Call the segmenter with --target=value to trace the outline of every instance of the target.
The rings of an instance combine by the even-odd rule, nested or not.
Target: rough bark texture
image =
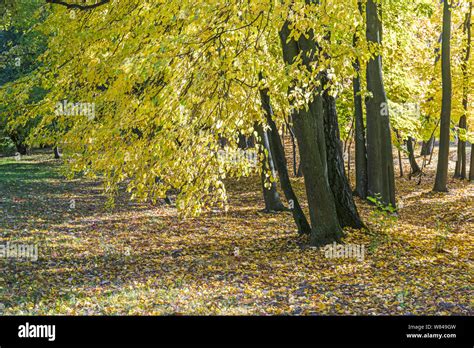
[[[261,181],[263,194],[265,205],[265,212],[285,211],[287,210],[281,201],[280,198],[275,181],[270,181],[267,175],[276,176],[272,153],[267,132],[264,130],[262,125],[256,123],[255,128],[258,134],[260,145],[259,156],[261,160],[262,171],[261,174]]]
[[[363,225],[354,202],[351,189],[346,176],[344,166],[344,159],[341,145],[339,127],[338,123],[335,98],[329,94],[327,90],[323,91],[324,125],[329,184],[334,196],[337,213],[341,227],[361,228]],[[323,73],[322,81],[325,85],[327,81]]]
[[[323,109],[321,91],[315,90],[313,100],[308,107],[294,111],[292,117],[294,124],[295,133],[298,143],[308,202],[312,227],[310,239],[312,245],[317,246],[325,245],[336,241],[340,241],[343,234],[338,218],[333,194],[329,186],[326,158]],[[280,34],[284,57],[286,64],[292,64],[295,58],[302,52],[303,63],[310,69],[310,62],[314,62],[314,56],[317,50],[314,40],[310,37],[303,36],[296,42],[288,38],[290,33],[288,21],[281,30]]]
[[[270,146],[274,159],[274,163],[279,175],[281,186],[287,200],[288,200],[293,216],[295,222],[298,228],[300,234],[311,234],[311,228],[300,205],[296,195],[293,190],[288,172],[287,164],[284,149],[276,124],[273,119],[273,112],[270,101],[270,98],[266,90],[261,90],[260,93],[262,105],[265,114],[266,120],[270,128],[268,133],[270,142]]]
[[[372,97],[366,99],[367,117],[367,157],[368,179],[368,194],[373,197],[380,195],[382,203],[388,205],[396,206],[393,158],[389,117],[387,99],[383,83],[382,72],[382,65],[381,56],[379,55],[370,59],[367,65],[367,90],[372,93]],[[367,29],[366,33],[368,41],[380,44],[382,26],[378,14],[378,8],[373,0],[368,0],[366,8],[367,24]]]
[[[293,171],[295,176],[298,176],[297,157],[296,139],[295,138],[293,127],[292,125],[288,125],[288,128],[291,140],[292,146]]]
[[[450,129],[452,95],[451,57],[450,47],[451,31],[451,12],[448,0],[444,0],[443,19],[442,50],[441,56],[442,62],[442,106],[440,128],[440,139],[438,159],[437,169],[435,183],[433,190],[439,192],[447,192],[448,163],[449,155]]]
[[[361,93],[361,84],[360,77],[358,74],[353,80],[354,107],[355,127],[355,145],[356,185],[355,192],[359,197],[363,199],[367,198],[368,181],[367,172],[367,155],[365,131],[363,116],[363,107]],[[360,71],[360,63],[357,59],[353,66],[357,72]]]
[[[300,162],[298,166],[297,175],[295,176],[299,177],[303,177],[302,167],[301,163],[301,159]]]

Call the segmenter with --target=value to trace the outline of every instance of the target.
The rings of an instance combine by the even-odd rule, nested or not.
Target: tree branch
[[[48,3],[60,5],[67,7],[69,9],[90,10],[110,2],[110,0],[102,0],[99,2],[94,4],[88,5],[73,4],[60,0],[46,0],[46,3]]]

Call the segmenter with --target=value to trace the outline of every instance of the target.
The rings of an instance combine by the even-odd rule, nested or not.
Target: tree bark
[[[471,146],[471,157],[470,166],[469,181],[474,181],[474,143],[472,143]]]
[[[300,178],[303,177],[302,167],[301,163],[301,159],[300,158],[300,163],[299,163],[297,172],[296,176]]]
[[[60,159],[61,157],[61,153],[60,155],[59,149],[56,145],[53,149],[54,157],[56,159]]]
[[[361,198],[366,199],[367,197],[368,184],[367,169],[367,155],[365,131],[363,116],[363,107],[361,93],[361,83],[359,73],[353,80],[354,107],[355,127],[355,137],[356,183],[355,193]],[[358,73],[360,70],[360,63],[357,58],[354,67]]]
[[[270,181],[267,175],[269,174],[275,178],[275,169],[267,131],[264,130],[262,125],[256,123],[255,128],[259,137],[259,142],[261,146],[259,146],[259,155],[261,163],[261,181],[263,194],[265,205],[265,211],[268,212],[285,211],[287,210],[281,201],[280,198],[275,181]]]
[[[361,93],[361,83],[360,72],[361,68],[359,59],[357,57],[352,64],[356,74],[353,79],[354,114],[355,122],[355,155],[356,177],[356,183],[355,194],[363,199],[367,199],[368,184],[367,161],[367,154],[365,130],[363,115],[363,105]],[[353,34],[353,46],[357,48],[358,39],[357,34]],[[359,12],[363,15],[362,5],[361,1],[358,1]]]
[[[464,114],[461,117],[459,123],[459,128],[466,130],[467,128],[467,118],[469,98],[469,63],[471,51],[471,29],[472,1],[469,6],[469,10],[466,14],[464,25],[464,33],[466,36],[466,46],[463,51],[465,55],[461,66],[463,77],[463,99],[462,101]],[[455,176],[456,178],[465,179],[466,177],[467,162],[466,153],[466,141],[459,138],[458,142],[457,157]]]
[[[292,150],[293,168],[294,176],[298,176],[297,159],[297,154],[296,141],[294,133],[293,126],[289,124],[287,126],[290,136],[292,145]]]
[[[412,137],[408,137],[407,142],[407,148],[409,159],[410,164],[411,168],[411,175],[415,175],[420,173],[422,171],[421,170],[417,162],[414,154],[413,139]]]
[[[443,17],[442,51],[442,84],[443,88],[442,95],[442,106],[440,128],[440,139],[438,159],[437,169],[435,183],[433,190],[437,192],[448,192],[447,185],[449,152],[451,111],[452,95],[451,57],[450,47],[451,31],[451,12],[448,0],[444,0]]]
[[[28,151],[28,147],[25,145],[21,143],[20,144],[16,144],[16,148],[18,153],[22,155],[27,155]]]
[[[460,179],[466,179],[466,142],[458,136],[457,153],[457,158],[455,170],[454,177]],[[466,115],[462,115],[459,122],[459,129],[467,129]],[[463,98],[463,104],[465,112],[467,111],[467,94]]]
[[[380,196],[381,204],[396,206],[394,172],[390,126],[387,99],[384,87],[382,73],[382,63],[380,54],[370,59],[367,65],[367,90],[372,93],[372,97],[366,99],[367,117],[367,157],[368,179],[368,194],[373,197]],[[367,24],[367,28],[366,35],[369,42],[377,44],[381,44],[382,26],[379,16],[378,5],[372,0],[368,0],[366,8]]]
[[[401,150],[401,138],[398,129],[395,129],[394,127],[394,132],[396,136],[398,144],[397,148],[399,167],[400,178],[404,177],[404,171],[402,159]]]
[[[299,148],[310,214],[312,228],[310,238],[311,245],[320,246],[341,240],[343,232],[339,222],[334,197],[329,186],[326,158],[326,149],[325,145],[323,105],[320,87],[314,92],[313,99],[307,107],[293,111],[292,117]],[[283,50],[284,59],[287,64],[292,64],[300,54],[307,69],[311,69],[310,63],[314,63],[314,56],[317,52],[317,48],[312,36],[301,36],[298,43],[289,38],[290,31],[288,20],[284,25],[280,33],[281,42]]]
[[[361,228],[363,225],[354,202],[351,189],[345,173],[343,151],[342,153],[339,127],[338,122],[335,98],[329,94],[327,88],[323,93],[324,121],[324,127],[326,146],[329,186],[333,192],[339,223],[343,227]],[[326,72],[323,72],[322,85],[326,85],[328,81],[326,77]]]
[[[279,175],[281,187],[290,206],[294,220],[298,228],[300,234],[311,234],[311,228],[305,216],[298,199],[292,187],[289,175],[283,144],[279,135],[276,124],[273,119],[273,110],[271,106],[270,98],[267,90],[263,89],[260,93],[262,105],[267,122],[270,127],[270,131],[268,133],[271,152],[274,156],[274,163]]]
[[[426,157],[426,156],[430,156],[432,152],[434,147],[434,143],[435,139],[433,135],[428,141],[423,141],[422,144],[420,155]]]

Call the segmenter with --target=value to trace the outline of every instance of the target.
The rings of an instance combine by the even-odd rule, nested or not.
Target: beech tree
[[[343,233],[338,220],[335,200],[328,182],[326,148],[324,130],[324,113],[322,96],[320,87],[314,87],[311,96],[311,100],[307,108],[295,110],[292,115],[296,135],[298,142],[307,196],[310,212],[311,228],[311,244],[316,245],[324,245],[341,239]],[[312,64],[318,55],[317,45],[312,34],[307,38],[302,34],[297,41],[292,38],[290,29],[291,21],[286,21],[280,33],[284,58],[287,64],[292,65],[298,57],[302,57],[302,62],[308,71],[312,70]]]
[[[367,88],[371,95],[366,99],[367,119],[367,156],[368,178],[368,194],[373,197],[380,195],[382,203],[396,207],[393,161],[388,101],[385,92],[382,74],[382,58],[380,54],[377,54],[367,62]],[[367,27],[367,41],[372,44],[372,49],[379,50],[378,46],[382,41],[382,25],[379,9],[381,5],[372,0],[368,0],[366,5]]]
[[[448,0],[443,0],[443,20],[442,43],[441,61],[442,65],[442,78],[443,88],[440,131],[440,142],[436,177],[433,191],[444,192],[448,191],[447,184],[450,138],[452,94],[451,58],[451,6]]]
[[[464,111],[459,121],[459,135],[456,166],[454,176],[461,179],[465,179],[466,177],[467,160],[466,155],[466,142],[467,120],[467,116],[469,105],[469,64],[471,52],[471,33],[472,1],[469,4],[469,9],[465,16],[465,20],[463,24],[463,32],[465,36],[465,47],[463,50],[464,55],[462,63],[463,89],[462,102]]]
[[[352,194],[353,189],[361,198],[378,197],[384,205],[396,206],[392,137],[392,129],[398,132],[401,153],[405,142],[413,174],[421,171],[415,156],[416,144],[424,139],[430,151],[441,129],[439,181],[444,178],[450,124],[446,117],[449,107],[444,100],[441,128],[437,121],[442,99],[447,99],[448,85],[444,83],[445,98],[441,97],[439,64],[432,65],[437,54],[441,6],[423,0],[384,2],[373,0],[348,1],[342,0],[271,2],[263,0],[229,3],[214,1],[102,1],[44,0],[41,7],[46,15],[33,27],[47,38],[47,47],[38,57],[38,67],[25,79],[19,78],[5,84],[0,90],[3,103],[9,108],[0,115],[12,128],[42,116],[29,135],[30,142],[46,141],[59,147],[71,175],[79,173],[102,178],[108,194],[112,197],[123,184],[134,199],[157,201],[171,190],[177,193],[177,207],[182,215],[197,215],[211,208],[228,209],[226,179],[260,174],[267,211],[291,209],[298,232],[310,235],[312,245],[322,245],[341,240],[344,229],[363,227]],[[309,216],[305,216],[301,197],[295,196],[287,166],[283,142],[278,130],[284,126],[294,132],[304,179]],[[443,39],[443,76],[451,65],[454,81],[460,82],[464,70],[465,86],[469,86],[471,65],[465,41],[453,41],[453,54],[464,59],[446,59],[448,40]],[[239,137],[256,139],[262,167],[257,169],[247,161],[224,161],[218,152],[223,150],[221,140],[226,138],[225,151],[230,156],[239,151]],[[464,97],[454,94],[452,122],[466,124],[463,141],[473,141],[469,126],[472,117],[469,106],[470,88],[465,88]],[[346,149],[351,155],[352,136],[355,136],[356,187],[351,187],[345,167],[341,137],[346,143]],[[57,109],[58,103],[94,104],[94,115],[72,114]],[[467,0],[452,8],[454,28],[466,19]],[[46,95],[24,107],[34,86],[41,86]],[[418,102],[417,114],[407,115],[406,104]],[[296,170],[296,147],[294,143],[293,166]],[[452,14],[444,2],[446,18]]]
[[[257,123],[254,128],[256,129],[260,143],[259,150],[260,148],[259,154],[261,165],[261,181],[263,194],[265,205],[265,211],[270,212],[285,211],[286,209],[281,200],[277,189],[276,180],[275,182],[276,171],[274,163],[274,155],[271,150],[268,130],[264,130],[262,124]]]

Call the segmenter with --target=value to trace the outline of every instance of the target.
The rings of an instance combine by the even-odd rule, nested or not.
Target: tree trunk
[[[373,197],[380,195],[381,204],[396,206],[394,172],[390,127],[388,105],[383,82],[381,56],[377,55],[369,60],[367,66],[367,90],[372,93],[372,97],[366,99],[367,117],[367,157],[368,179],[368,194]],[[381,44],[382,26],[378,13],[378,7],[373,0],[368,0],[366,8],[367,24],[367,39],[369,42]]]
[[[434,147],[434,143],[435,139],[433,135],[428,141],[423,141],[422,144],[420,155],[420,156],[427,157],[425,156],[430,156],[432,152]]]
[[[56,145],[53,149],[54,154],[54,158],[56,159],[60,159],[61,157],[61,153],[60,155],[59,149]]]
[[[329,186],[324,135],[324,123],[323,106],[320,88],[313,92],[314,96],[308,107],[293,111],[292,118],[294,122],[295,133],[298,143],[303,172],[312,227],[310,241],[313,246],[320,246],[341,240],[343,233],[339,222],[333,194]],[[293,39],[289,39],[290,31],[288,22],[286,22],[280,33],[284,59],[287,64],[292,64],[297,57],[302,56],[306,68],[311,69],[310,63],[314,63],[314,56],[317,52],[316,44],[311,37],[301,36],[297,44]]]
[[[474,181],[474,143],[472,143],[471,146],[471,157],[470,166],[469,181]]]
[[[361,93],[360,62],[358,58],[356,58],[353,64],[354,69],[356,74],[353,80],[354,111],[355,125],[355,149],[356,183],[355,194],[363,199],[367,198],[368,183],[367,162],[367,154],[365,130],[363,115],[363,105]],[[355,49],[357,47],[358,39],[357,34],[353,34],[353,45]],[[363,14],[361,1],[358,1],[359,11],[361,15]]]
[[[457,157],[457,158],[454,176],[455,178],[464,179],[466,178],[466,144],[465,140],[462,140],[458,134]],[[467,129],[466,115],[462,115],[459,122],[459,129]],[[463,98],[463,103],[465,114],[467,110],[467,106],[468,100],[466,94]]]
[[[295,222],[298,228],[300,234],[311,234],[311,228],[300,205],[296,195],[293,190],[288,172],[287,164],[284,149],[276,124],[273,119],[273,112],[270,101],[270,98],[267,90],[261,90],[260,93],[262,105],[268,125],[270,126],[270,130],[268,133],[270,142],[270,148],[273,155],[275,165],[279,175],[281,186],[287,200],[288,200],[293,216]]]
[[[432,159],[434,152],[434,146],[433,149],[432,148],[428,164],[431,165]],[[437,143],[436,142],[436,138],[434,138],[434,140],[433,144]]]
[[[442,50],[442,84],[443,88],[442,95],[442,105],[440,129],[440,139],[438,159],[437,170],[434,188],[433,190],[439,192],[447,192],[448,162],[449,157],[450,129],[452,94],[451,57],[450,47],[451,31],[451,12],[448,0],[444,0],[443,19]]]
[[[363,116],[362,98],[360,94],[361,90],[361,84],[360,77],[358,74],[353,80],[354,102],[355,132],[355,138],[356,184],[355,192],[360,198],[365,199],[367,198],[368,183],[367,170],[367,155],[365,131]],[[360,71],[360,63],[357,59],[354,65],[356,71]]]
[[[348,181],[349,185],[350,188],[351,184],[351,170],[352,168],[351,163],[352,157],[351,159],[352,154],[352,150],[351,152],[352,146],[353,135],[351,132],[351,136],[349,144],[347,150],[347,173],[346,177]],[[344,150],[343,153],[344,155]]]
[[[259,155],[261,163],[261,181],[265,206],[265,211],[268,212],[285,211],[287,210],[281,201],[277,188],[276,182],[270,179],[268,175],[275,177],[275,171],[272,153],[270,147],[268,135],[267,131],[264,130],[262,125],[256,123],[255,128],[259,137],[259,142],[261,146],[259,146]]]
[[[401,152],[401,138],[399,134],[398,129],[394,129],[394,132],[396,136],[398,144],[397,149],[399,166],[400,178],[404,177],[404,172],[402,159]]]
[[[28,147],[24,142],[24,141],[20,135],[17,134],[19,133],[13,132],[9,134],[8,135],[14,144],[18,153],[21,155],[27,155],[28,151]]]
[[[471,49],[471,29],[472,1],[469,6],[469,10],[466,16],[464,24],[464,33],[466,36],[466,46],[464,50],[465,55],[461,66],[463,75],[463,99],[462,101],[464,114],[461,117],[459,123],[459,128],[465,130],[467,129],[467,118],[469,98],[469,64]],[[457,160],[455,173],[455,177],[462,179],[466,178],[467,161],[466,154],[466,141],[459,138],[458,143]]]
[[[249,147],[248,144],[248,137],[243,134],[239,133],[238,138],[238,148],[241,149],[245,150],[246,149]]]
[[[403,178],[404,176],[403,162],[402,159],[401,152],[400,148],[397,148],[398,156],[399,168],[400,178]]]
[[[19,144],[15,144],[16,148],[18,153],[22,155],[27,155],[28,151],[28,148],[25,144],[21,143],[17,143]]]
[[[298,176],[297,159],[297,154],[296,141],[294,133],[293,126],[291,125],[287,125],[290,136],[292,145],[292,150],[293,168],[294,176]]]
[[[335,98],[329,94],[327,88],[323,93],[324,119],[324,126],[327,158],[328,174],[329,184],[334,196],[339,223],[343,227],[361,228],[363,225],[354,202],[351,189],[346,176],[344,166],[344,159],[341,146],[340,134],[337,116],[336,103]],[[322,85],[326,85],[328,81],[326,77],[326,72],[323,72]]]
[[[297,172],[296,176],[300,178],[303,177],[302,167],[301,163],[301,159],[300,158],[300,163],[299,163]]]
[[[412,137],[408,137],[407,142],[407,149],[409,157],[409,160],[411,168],[411,175],[415,175],[420,173],[421,171],[420,167],[418,165],[414,154],[413,139]]]
[[[439,125],[440,121],[439,119],[428,141],[423,141],[423,143],[421,151],[421,156],[425,157],[423,162],[425,162],[427,156],[430,156],[429,164],[431,164],[431,159],[432,157],[435,144],[435,133]],[[434,66],[436,67],[437,63],[440,61],[441,57],[441,51],[437,44],[434,51],[435,55],[435,59]],[[442,41],[442,33],[441,33],[438,40],[438,44],[440,45]],[[434,97],[432,96],[426,101],[430,102],[433,101]],[[434,79],[433,77],[430,82],[430,84],[432,84]]]

